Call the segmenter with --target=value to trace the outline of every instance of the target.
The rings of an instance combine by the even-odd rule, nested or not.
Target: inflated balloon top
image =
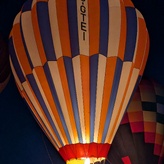
[[[10,52],[11,66],[19,91],[30,107],[45,133],[67,163],[77,163],[92,162],[106,158],[111,143],[125,111],[135,87],[137,87],[143,73],[148,55],[149,45],[149,40],[148,33],[145,22],[140,12],[135,8],[130,0],[32,0],[28,0],[23,6],[21,11],[15,18],[10,36]]]
[[[9,59],[8,47],[6,43],[1,34],[0,35],[0,94],[3,91],[7,84],[10,78],[10,72],[11,74]]]

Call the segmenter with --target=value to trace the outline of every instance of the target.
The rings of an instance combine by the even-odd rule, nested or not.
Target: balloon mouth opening
[[[91,158],[85,158],[75,159],[71,159],[67,161],[66,160],[66,164],[93,164],[97,162],[100,162],[106,159],[106,158],[103,157],[99,158],[93,157],[89,157]]]

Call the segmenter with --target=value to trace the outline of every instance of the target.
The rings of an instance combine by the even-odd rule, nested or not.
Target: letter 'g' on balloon
[[[133,5],[131,1],[127,0],[32,0],[27,0],[22,9],[15,18],[9,41],[11,67],[20,93],[26,101],[34,114],[40,125],[52,143],[67,163],[82,163],[86,162],[85,158],[90,158],[90,162],[106,158],[111,143],[125,111],[135,87],[138,85],[144,70],[148,54],[149,46],[149,40],[148,33],[145,22],[141,14]]]

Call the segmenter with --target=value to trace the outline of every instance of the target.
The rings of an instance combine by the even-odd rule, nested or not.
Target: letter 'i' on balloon
[[[148,33],[144,19],[140,12],[134,7],[131,1],[127,0],[88,0],[27,0],[18,14],[14,21],[9,40],[10,56],[10,61],[13,74],[20,93],[31,109],[43,130],[54,146],[59,152],[65,161],[70,164],[77,163],[85,163],[89,157],[90,162],[106,158],[112,141],[124,113],[131,97],[141,78],[146,64],[149,48],[149,38]]]

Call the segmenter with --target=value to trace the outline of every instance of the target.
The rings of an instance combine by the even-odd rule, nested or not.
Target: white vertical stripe
[[[24,37],[28,52],[30,52],[29,54],[33,65],[34,67],[39,66],[41,66],[42,65],[39,54],[37,47],[37,46],[34,34],[33,27],[32,28],[31,12],[29,11],[25,12],[23,12],[22,15],[22,29]]]
[[[112,7],[116,7],[114,6],[120,7],[120,0],[108,0],[109,6]]]
[[[38,86],[39,90],[41,93],[43,99],[45,103],[49,113],[54,123],[59,134],[64,145],[66,144],[61,132],[56,120],[54,116],[51,108],[49,104],[46,96],[44,92],[44,90],[43,90],[37,75],[35,71],[35,70],[34,68],[33,73],[34,77]]]
[[[89,29],[88,16],[89,18],[88,11],[88,0],[83,1],[79,0],[77,2],[77,11],[78,23],[78,27],[79,43],[79,48],[80,54],[84,55],[89,56]]]
[[[98,129],[100,122],[101,111],[102,107],[101,108],[102,104],[103,94],[104,83],[106,66],[106,62],[107,58],[103,55],[100,54],[99,56],[98,71],[97,89],[96,98],[96,104],[95,119],[94,135],[94,142],[97,142],[98,136],[99,131],[98,130],[100,129]]]
[[[51,0],[49,1],[48,2],[49,16],[50,22],[51,32],[54,46],[55,52],[57,59],[62,56],[62,51],[60,37],[59,33],[58,20],[56,8],[56,0]]]
[[[110,133],[110,129],[111,129],[110,127],[107,135],[106,141],[107,143],[107,139],[109,143],[111,143],[118,128],[122,119],[124,113],[127,108],[127,106],[131,97],[135,86],[139,75],[139,70],[134,68],[132,71],[132,75],[131,75],[129,83],[127,83],[128,86],[125,97],[122,107],[120,111],[121,111],[119,115],[118,120],[115,121],[117,122],[115,128],[114,126],[114,131],[111,135]],[[113,124],[114,119],[113,121],[113,117],[111,121]],[[111,136],[110,138],[108,137]]]
[[[13,26],[18,23],[20,23],[20,18],[21,12],[19,12],[16,16],[13,23]]]
[[[84,116],[84,108],[83,101],[82,86],[81,68],[80,59],[80,55],[79,55],[73,58],[73,68],[75,80],[75,84],[77,97],[78,108],[80,117],[80,121],[81,127],[80,126],[82,133],[83,140],[84,144],[86,142],[85,139],[85,133],[86,135],[85,131]]]
[[[51,61],[47,63],[49,64],[48,65],[50,69],[51,74],[53,81],[56,91],[60,104],[62,112],[64,116],[64,120],[66,121],[66,125],[67,125],[70,136],[73,143],[74,143],[74,139],[73,132],[71,127],[71,123],[69,117],[68,109],[67,107],[66,100],[62,86],[62,84],[61,80],[62,80],[60,76],[58,67],[57,62]]]
[[[50,126],[49,126],[47,121],[46,120],[45,118],[44,120],[44,116],[41,111],[42,110],[39,106],[35,99],[34,95],[33,94],[31,91],[31,90],[27,81],[26,81],[22,84],[24,89],[24,90],[29,98],[35,109],[42,120],[49,131],[55,140],[57,144],[58,147],[61,147],[62,146],[61,143],[57,142],[57,140],[56,136],[53,135],[54,131],[51,130]]]
[[[109,15],[109,34],[108,49],[108,57],[114,56],[118,56],[119,44],[120,40],[121,24],[121,11],[120,7],[110,7],[109,12],[110,12]]]

